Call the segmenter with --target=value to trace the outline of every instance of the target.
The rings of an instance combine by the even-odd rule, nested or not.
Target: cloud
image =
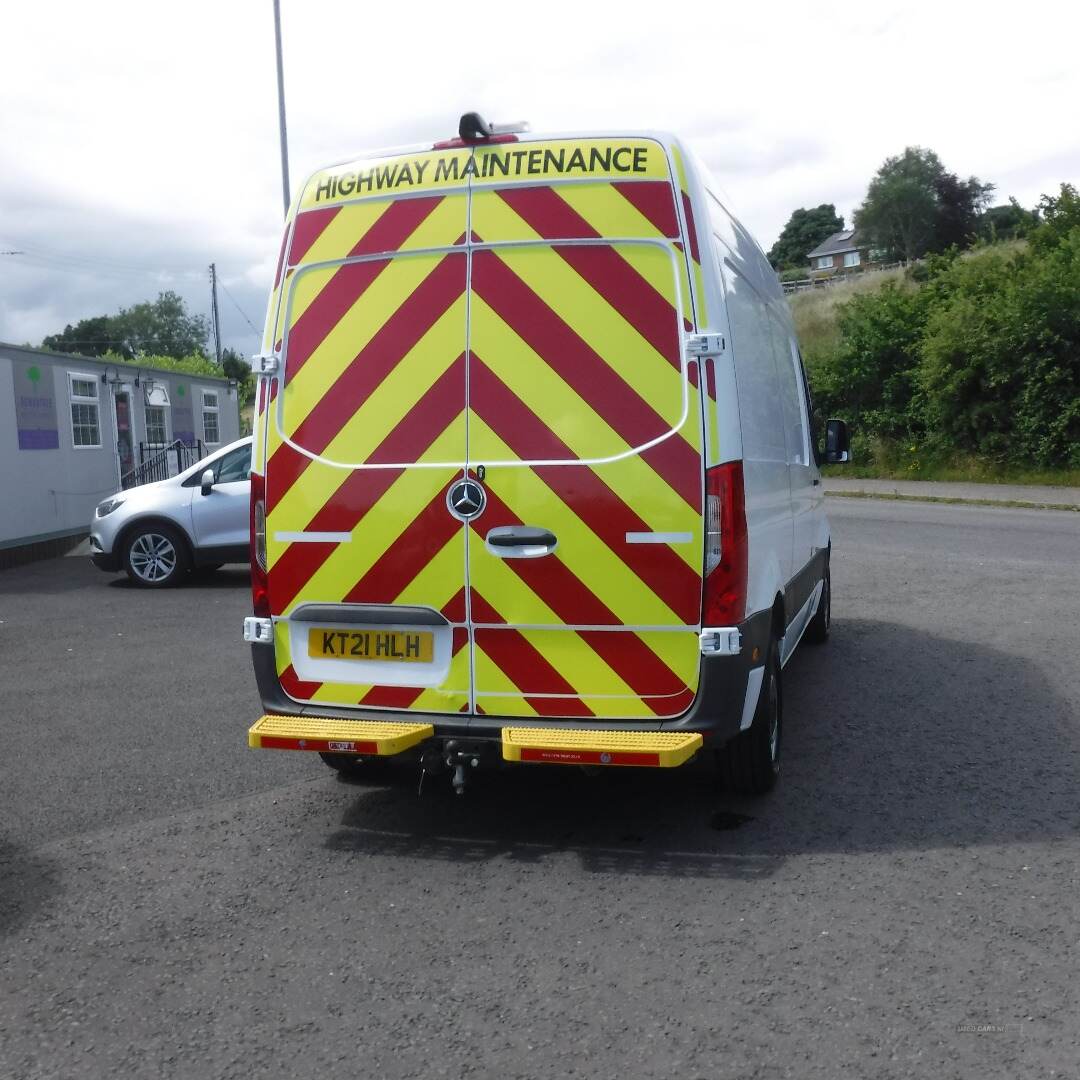
[[[489,0],[475,0],[466,10],[441,4],[385,5],[325,4],[316,11],[294,0],[282,0],[292,179],[295,186],[314,168],[368,148],[430,140],[452,135],[460,112],[476,107],[495,119],[530,119],[538,131],[655,127],[683,133],[714,172],[734,209],[767,249],[794,208],[832,201],[849,218],[880,162],[910,143],[932,146],[953,171],[976,174],[1027,204],[1080,173],[1080,144],[1061,122],[1061,103],[1080,99],[1080,75],[1072,55],[1079,20],[1075,9],[1036,0],[1025,5],[1024,25],[1041,27],[1038,49],[1003,48],[1002,20],[964,7],[894,0],[753,6],[689,3],[676,8],[551,0],[532,13]],[[272,18],[264,0],[193,0],[179,8],[128,0],[103,5],[59,0],[51,4],[22,5],[5,14],[5,62],[0,74],[0,246],[26,250],[26,256],[0,256],[0,340],[34,341],[80,318],[114,310],[173,287],[198,312],[208,311],[207,264],[215,261],[231,297],[259,325],[278,247],[281,207]],[[256,342],[243,316],[224,295],[220,303],[227,343],[250,352]]]

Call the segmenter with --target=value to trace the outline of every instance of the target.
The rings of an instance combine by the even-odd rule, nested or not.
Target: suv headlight
[[[95,513],[98,518],[104,517],[111,513],[125,502],[123,496],[106,500],[98,504]]]

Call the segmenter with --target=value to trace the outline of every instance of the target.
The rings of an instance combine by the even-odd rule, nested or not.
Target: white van
[[[676,137],[654,132],[543,136],[492,126],[467,113],[454,139],[358,158],[318,171],[302,186],[287,220],[261,355],[252,473],[254,616],[245,623],[265,712],[248,733],[252,747],[318,751],[334,769],[362,774],[380,756],[411,754],[426,772],[449,770],[459,791],[470,769],[492,763],[668,767],[713,754],[730,788],[753,793],[770,789],[778,773],[782,727],[781,671],[801,639],[824,641],[830,628],[830,543],[817,462],[848,459],[846,425],[830,420],[821,456],[797,340],[777,278],[756,242],[723,205],[706,170]]]

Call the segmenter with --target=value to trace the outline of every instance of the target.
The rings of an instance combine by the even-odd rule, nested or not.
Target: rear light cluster
[[[252,560],[251,569],[253,612],[256,617],[270,618],[266,549],[265,488],[265,478],[261,475],[253,472],[250,476],[251,488],[251,500],[250,523]]]
[[[747,539],[742,462],[733,461],[706,469],[705,544],[704,587],[702,625],[709,627],[737,626],[745,617],[747,583]]]

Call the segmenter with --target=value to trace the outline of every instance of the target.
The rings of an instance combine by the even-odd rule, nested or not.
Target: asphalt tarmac
[[[838,499],[828,503],[834,530],[834,635],[825,647],[801,647],[785,671],[784,775],[772,796],[752,801],[718,793],[706,771],[583,773],[542,766],[476,776],[464,798],[401,769],[374,787],[341,782],[312,755],[248,751],[244,732],[260,710],[239,625],[249,606],[246,572],[232,567],[173,592],[143,593],[71,557],[0,572],[0,712],[0,1078],[517,1077],[719,1078],[1074,1077],[1080,1065],[1080,873],[1080,514]]]

